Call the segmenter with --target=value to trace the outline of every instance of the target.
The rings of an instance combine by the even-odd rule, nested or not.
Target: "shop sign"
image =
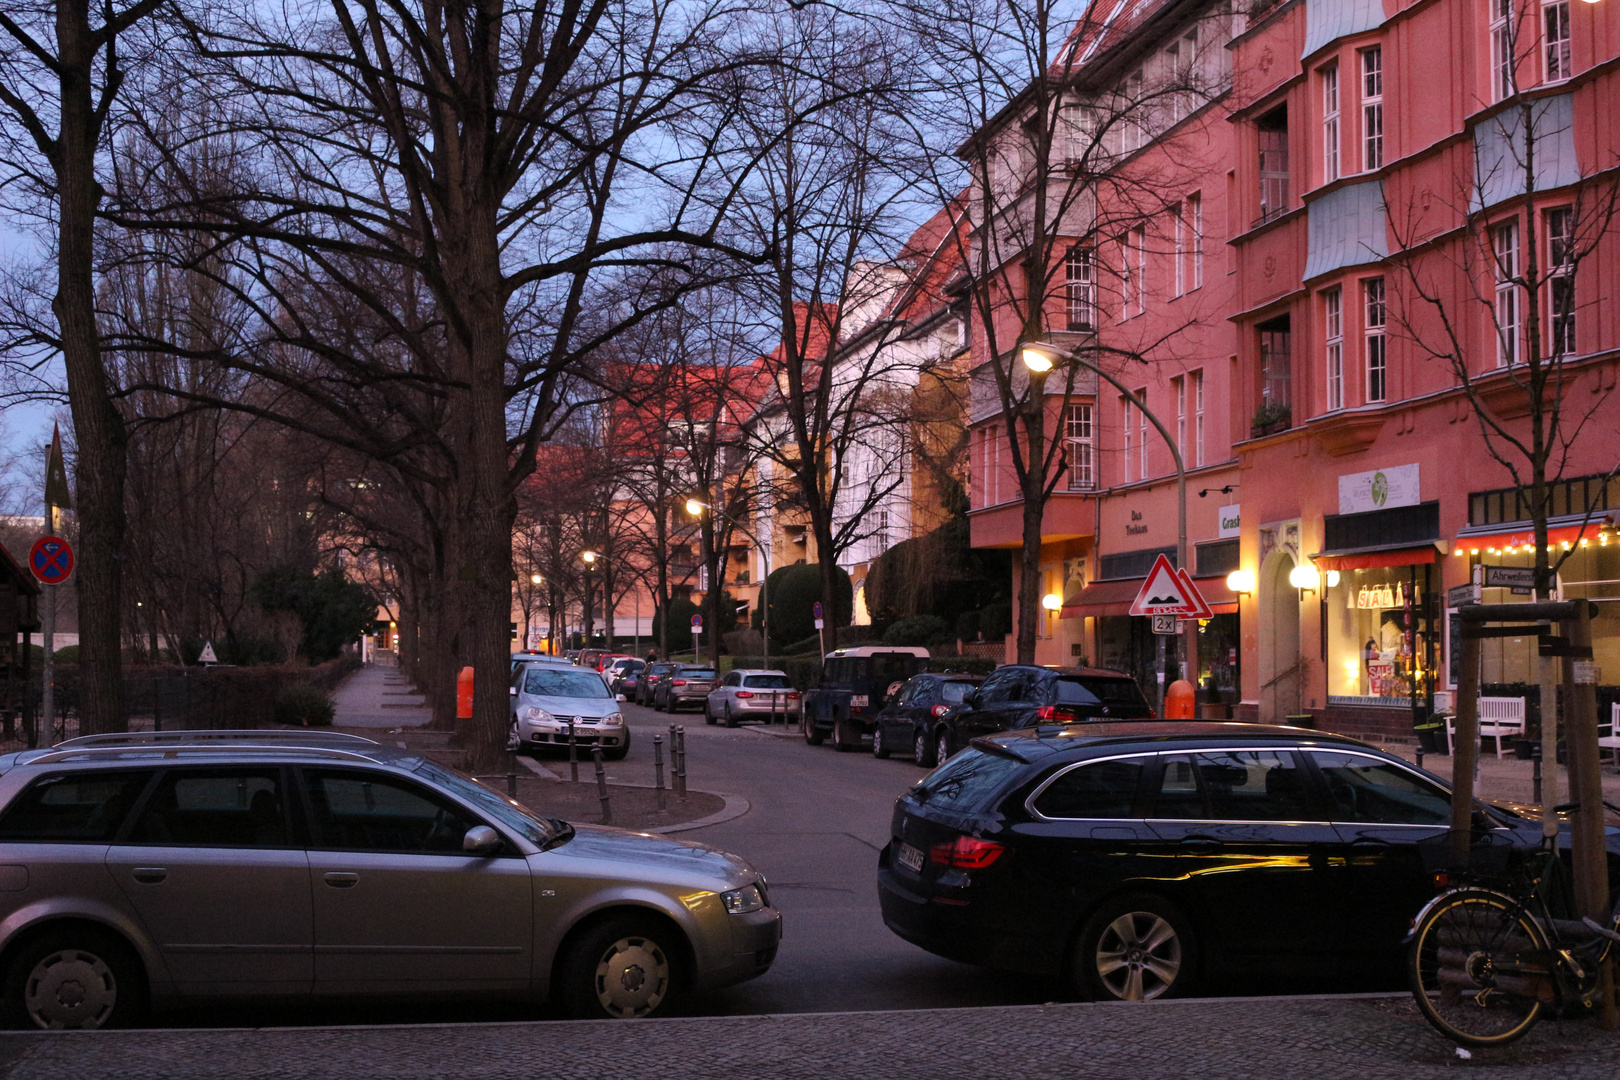
[[[1235,504],[1218,509],[1218,538],[1231,538],[1240,536],[1240,504]]]
[[[1573,683],[1580,685],[1596,685],[1600,681],[1601,673],[1599,666],[1595,661],[1585,660],[1577,660],[1572,663],[1573,673]]]
[[[1358,609],[1388,609],[1400,606],[1401,601],[1397,599],[1395,586],[1391,584],[1376,584],[1362,587],[1356,594],[1354,606]]]
[[[1420,502],[1419,464],[1412,464],[1339,477],[1339,513],[1345,514],[1416,505]]]

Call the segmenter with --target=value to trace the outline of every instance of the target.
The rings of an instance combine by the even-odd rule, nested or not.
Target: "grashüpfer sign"
[[[74,567],[74,554],[70,545],[60,537],[48,535],[38,539],[31,548],[29,558],[29,567],[36,578],[43,584],[56,585],[63,583],[71,574]]]

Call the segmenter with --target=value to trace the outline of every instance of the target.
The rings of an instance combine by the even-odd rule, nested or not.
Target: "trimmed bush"
[[[775,569],[767,580],[770,630],[773,648],[811,638],[815,635],[814,604],[822,598],[820,567],[812,564],[796,564]],[[833,610],[828,614],[827,625],[841,629],[850,625],[853,608],[853,590],[848,574],[840,568],[835,568]]]
[[[884,634],[884,643],[894,645],[934,645],[951,639],[951,629],[942,618],[932,615],[921,615],[895,620]]]
[[[306,726],[329,726],[333,721],[335,709],[327,693],[306,681],[283,686],[276,691],[274,702],[274,719],[278,724]]]
[[[985,640],[992,641],[1012,632],[1012,602],[1004,600],[985,605],[980,614],[980,629]]]
[[[955,630],[957,638],[965,642],[977,641],[981,626],[981,610],[970,610],[961,612],[957,617],[955,624]]]

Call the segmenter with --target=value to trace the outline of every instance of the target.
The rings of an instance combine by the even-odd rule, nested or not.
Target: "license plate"
[[[851,702],[852,707],[859,707],[863,708],[868,706],[868,695],[852,695]]]
[[[907,843],[900,843],[896,858],[898,863],[915,873],[920,874],[924,863],[924,855],[923,851]]]

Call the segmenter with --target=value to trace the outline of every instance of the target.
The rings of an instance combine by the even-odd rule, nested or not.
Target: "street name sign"
[[[1533,567],[1517,567],[1484,565],[1484,586],[1489,587],[1503,587],[1523,589],[1533,589],[1535,582],[1534,578],[1535,572]]]

